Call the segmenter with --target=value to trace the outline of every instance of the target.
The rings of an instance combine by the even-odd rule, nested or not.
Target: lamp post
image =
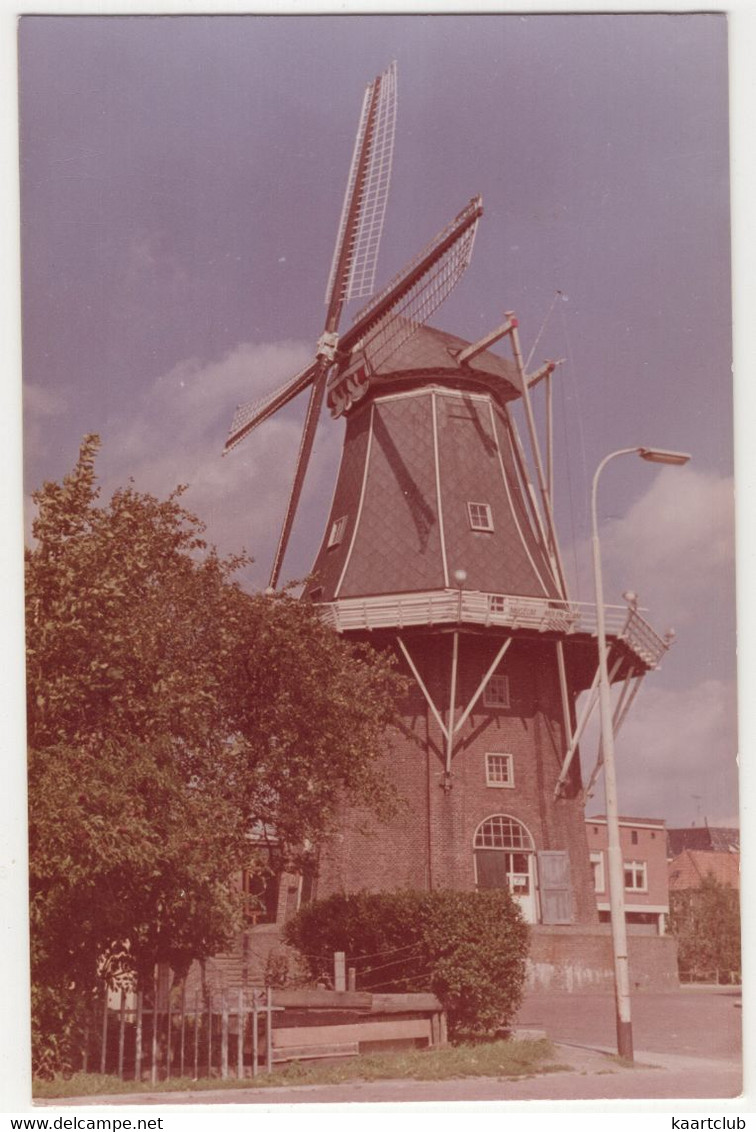
[[[600,474],[610,460],[623,455],[634,454],[649,462],[684,466],[690,458],[688,454],[642,447],[630,447],[617,450],[604,457],[594,474],[591,497],[592,545],[597,625],[599,679],[599,700],[604,771],[608,847],[607,847],[610,912],[614,965],[618,1055],[633,1061],[633,1049],[624,893],[624,870],[620,836],[609,675],[608,671],[603,586],[597,516],[597,490]]]

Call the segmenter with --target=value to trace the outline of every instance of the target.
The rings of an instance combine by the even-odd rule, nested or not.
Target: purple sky
[[[678,823],[734,821],[737,815],[733,571],[726,21],[722,15],[23,18],[20,31],[26,488],[69,470],[84,432],[102,434],[101,473],[106,491],[133,475],[138,487],[163,494],[180,481],[191,485],[186,498],[224,551],[246,546],[258,561],[249,581],[264,585],[295,458],[301,406],[293,405],[225,459],[219,457],[235,403],[262,395],[309,360],[323,321],[323,295],[364,84],[396,58],[400,73],[394,173],[378,274],[383,283],[478,191],[486,206],[471,268],[433,323],[473,340],[517,310],[526,355],[544,327],[533,360],[566,357],[556,379],[557,521],[575,598],[591,599],[587,517],[590,480],[600,458],[615,448],[644,443],[688,451],[695,457],[689,468],[659,470],[628,457],[611,464],[602,480],[600,507],[608,602],[633,587],[659,630],[675,625],[679,640],[660,672],[649,676],[618,742],[621,809]],[[312,565],[330,499],[342,429],[325,416],[284,575],[300,578]]]

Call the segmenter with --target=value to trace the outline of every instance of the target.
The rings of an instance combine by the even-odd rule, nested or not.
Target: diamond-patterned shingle
[[[344,597],[442,588],[444,584],[436,496],[431,394],[424,391],[413,397],[387,400],[374,405],[368,483],[354,545],[344,581],[338,596]]]
[[[447,389],[437,373],[435,382],[376,398],[370,393],[359,410],[348,415],[343,461],[327,531],[315,568],[322,591],[319,600],[436,590],[448,585],[456,569],[466,571],[465,589],[539,597],[558,596],[548,559],[526,508],[516,470],[508,411],[487,390],[458,388],[459,378]],[[470,502],[489,507],[493,520],[492,530],[475,530],[470,520]],[[337,548],[326,544],[333,522],[345,516],[345,534]],[[366,462],[367,474],[361,512],[359,507]],[[441,532],[448,569],[445,577]],[[434,440],[434,412],[438,429]]]

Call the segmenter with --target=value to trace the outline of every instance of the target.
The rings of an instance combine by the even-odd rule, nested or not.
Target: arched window
[[[533,841],[528,831],[524,825],[515,819],[506,815],[496,814],[483,821],[476,831],[475,840],[475,849],[481,849],[488,848],[506,850],[520,850],[533,851]]]
[[[522,823],[508,815],[496,814],[484,820],[477,828],[474,839],[475,872],[477,886],[482,889],[507,888],[518,902],[527,921],[536,922],[536,906],[534,876],[534,844],[530,833]]]

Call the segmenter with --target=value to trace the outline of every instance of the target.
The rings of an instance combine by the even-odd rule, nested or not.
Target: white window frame
[[[494,530],[492,511],[490,505],[486,503],[468,501],[467,506],[468,516],[470,524],[472,530],[479,531],[490,532]]]
[[[510,707],[510,699],[509,676],[502,674],[495,674],[491,676],[486,684],[483,694],[483,702],[485,707],[507,709]],[[493,692],[495,687],[502,689],[502,695]]]
[[[327,550],[339,545],[343,538],[347,523],[348,516],[346,514],[341,516],[332,523],[327,544]]]
[[[594,881],[595,893],[602,893],[606,891],[605,864],[603,851],[590,851],[590,860],[591,866],[598,866],[594,869],[592,869]]]
[[[492,788],[514,788],[513,757],[511,753],[503,752],[486,752],[485,757],[486,785]],[[503,777],[499,776],[503,771]]]
[[[647,862],[637,860],[623,861],[623,871],[625,892],[640,892],[644,893],[648,891],[647,874]],[[627,884],[627,876],[628,870],[632,875],[632,884]]]
[[[519,820],[507,814],[495,813],[481,821],[475,832],[473,843],[475,849],[493,849],[516,853],[534,853],[533,839],[528,828]]]

